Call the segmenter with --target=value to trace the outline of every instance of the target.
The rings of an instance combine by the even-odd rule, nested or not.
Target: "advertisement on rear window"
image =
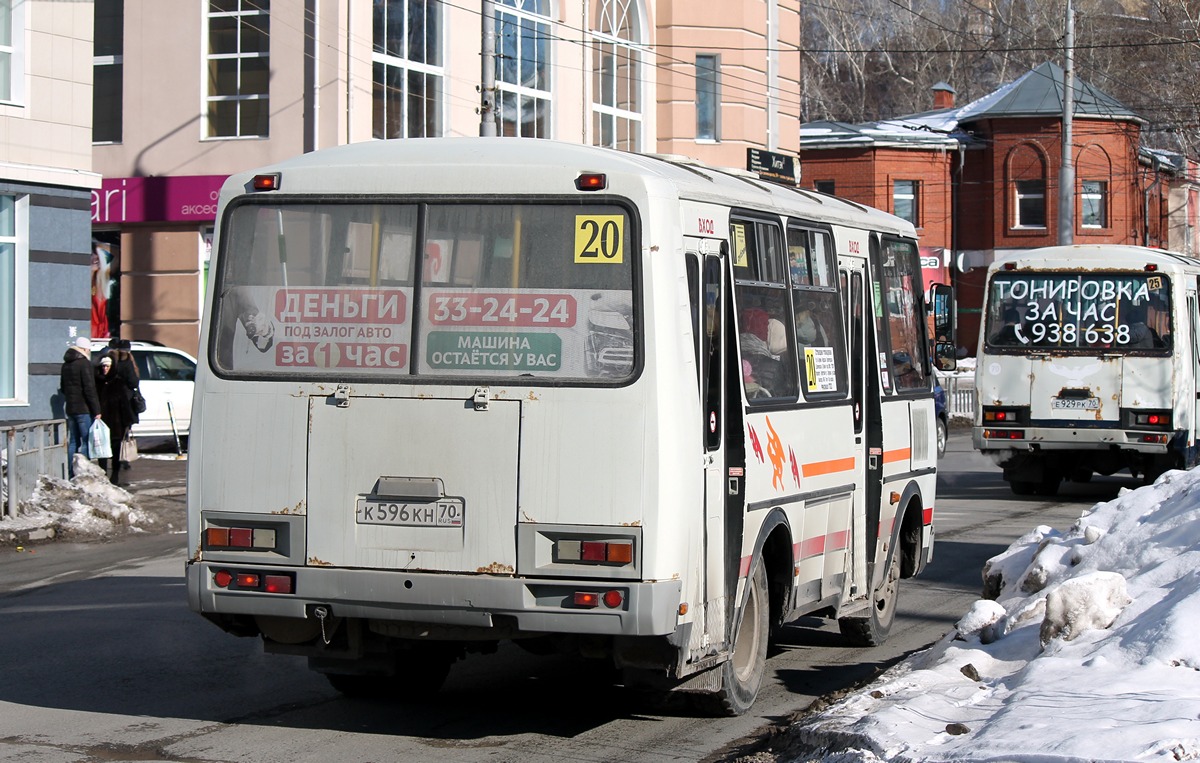
[[[409,364],[409,348],[411,288],[294,288],[241,286],[226,294],[225,301],[237,320],[224,328],[232,335],[220,338],[218,345],[232,349],[226,368],[236,371],[253,371],[299,369],[326,369],[377,371],[405,371]]]
[[[1170,282],[1166,276],[1155,274],[1001,274],[996,275],[990,285],[986,335],[988,345],[995,348],[1077,348],[1093,350],[1165,350],[1171,347]]]
[[[633,365],[633,315],[631,295],[628,291],[594,290],[507,290],[467,291],[459,289],[427,287],[423,292],[421,372],[492,375],[547,375],[580,378],[624,377],[631,372]]]

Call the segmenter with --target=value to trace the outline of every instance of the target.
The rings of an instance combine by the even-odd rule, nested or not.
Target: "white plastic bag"
[[[89,433],[89,445],[90,457],[94,459],[107,459],[112,457],[111,433],[109,427],[100,419],[95,419]]]

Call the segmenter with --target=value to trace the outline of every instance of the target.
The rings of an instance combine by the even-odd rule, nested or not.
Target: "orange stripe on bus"
[[[748,556],[740,558],[739,577],[749,577],[752,558]]]
[[[802,467],[804,477],[810,477],[848,471],[852,471],[855,467],[855,461],[854,457],[849,457],[805,464]]]
[[[911,448],[902,448],[883,452],[883,463],[891,463],[903,460],[908,460],[911,456]]]

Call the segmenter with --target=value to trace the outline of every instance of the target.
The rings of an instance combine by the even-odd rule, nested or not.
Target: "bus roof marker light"
[[[251,188],[255,191],[270,191],[279,190],[281,182],[281,173],[268,173],[254,176],[251,182]]]
[[[1158,268],[1157,264],[1153,263],[1149,263],[1145,265],[1145,271],[1150,272],[1157,272]]]
[[[591,173],[585,172],[576,177],[575,183],[576,189],[580,191],[594,191],[605,190],[607,187],[607,178],[605,174],[601,173]]]

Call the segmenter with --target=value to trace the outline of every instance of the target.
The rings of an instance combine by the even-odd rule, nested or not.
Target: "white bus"
[[[1031,250],[993,264],[989,270],[976,373],[977,404],[973,432],[974,446],[998,462],[1014,494],[1055,495],[1064,479],[1080,481],[1126,469],[1150,482],[1168,468],[1186,468],[1196,463],[1197,373],[1200,356],[1196,345],[1197,283],[1200,261],[1162,250],[1116,245],[1084,245]]]
[[[341,692],[419,699],[438,687],[457,658],[510,639],[534,651],[553,648],[612,659],[627,683],[702,694],[718,713],[743,713],[753,702],[763,677],[768,638],[778,626],[807,613],[826,613],[858,645],[882,642],[894,619],[899,578],[916,575],[931,558],[936,464],[934,410],[917,245],[909,223],[855,204],[685,162],[539,140],[455,138],[364,143],[321,151],[231,179],[223,186],[195,394],[188,481],[190,607],[233,634],[261,637],[266,651],[302,655]]]

